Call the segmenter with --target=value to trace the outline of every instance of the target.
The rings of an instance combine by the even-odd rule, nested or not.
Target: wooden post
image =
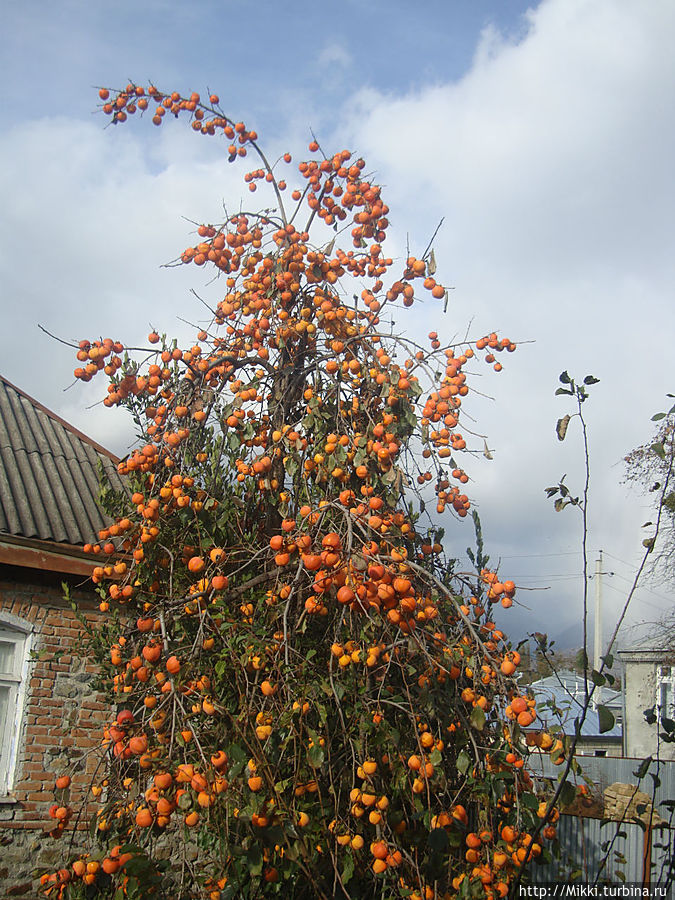
[[[648,887],[651,882],[651,860],[652,838],[652,826],[651,821],[646,824],[646,829],[644,833],[643,856],[643,873],[642,878],[644,887]]]

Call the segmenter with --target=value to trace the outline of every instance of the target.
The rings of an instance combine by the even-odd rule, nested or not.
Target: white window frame
[[[657,666],[656,681],[656,703],[658,719],[661,720],[662,716],[675,720],[675,666],[663,665]]]
[[[11,672],[0,672],[0,686],[9,687],[9,699],[6,720],[0,738],[0,800],[9,798],[14,786],[18,762],[23,720],[23,714],[30,671],[31,648],[33,641],[33,626],[14,615],[0,611],[0,641],[15,644],[14,662]]]

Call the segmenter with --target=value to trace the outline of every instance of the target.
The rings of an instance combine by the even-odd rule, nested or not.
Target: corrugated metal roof
[[[122,484],[116,469],[116,457],[5,379],[0,375],[0,531],[16,536],[79,545],[95,539],[97,532],[109,522],[98,505],[99,487],[99,463],[118,489]]]
[[[570,670],[561,670],[531,683],[528,688],[536,698],[538,717],[536,727],[562,726],[565,734],[574,735],[576,730],[575,720],[581,715],[585,696],[584,681],[583,676]],[[616,740],[620,740],[622,736],[623,700],[621,693],[606,686],[599,686],[594,689],[593,699],[581,728],[581,737]],[[611,729],[601,733],[597,705],[605,706],[614,714],[615,724]]]
[[[547,686],[541,689],[536,683],[530,686],[537,702],[538,722],[548,727],[552,725],[561,725],[565,734],[574,735],[576,730],[575,721],[581,714],[584,700],[583,696],[573,696],[563,688]],[[610,729],[601,733],[598,709],[590,706],[581,729],[581,736],[591,738],[614,739],[620,740],[622,736],[622,728],[620,724],[616,724]],[[616,708],[612,710],[616,716]]]
[[[585,693],[584,676],[570,670],[561,670],[531,683],[532,690],[536,692],[545,692],[553,690],[560,695],[568,694],[568,699],[583,700]],[[623,703],[621,692],[604,685],[594,687],[593,702],[602,704],[613,710],[622,710]],[[593,688],[593,684],[589,675],[589,688]]]

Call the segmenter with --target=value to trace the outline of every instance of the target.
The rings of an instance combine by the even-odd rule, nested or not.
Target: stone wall
[[[33,627],[32,654],[24,703],[15,777],[8,796],[0,798],[0,897],[36,898],[33,871],[38,867],[57,865],[67,853],[73,829],[85,830],[92,808],[86,806],[79,822],[74,815],[60,840],[48,835],[56,823],[49,815],[49,808],[55,802],[54,783],[58,775],[69,774],[72,779],[71,787],[59,793],[59,801],[68,804],[78,811],[87,797],[97,762],[96,748],[100,746],[101,724],[107,717],[105,708],[91,688],[95,668],[76,653],[82,646],[83,630],[69,604],[64,601],[61,585],[63,578],[34,570],[3,566],[0,570],[0,614],[8,613]],[[96,615],[92,596],[81,591],[73,584],[73,596],[90,619]]]

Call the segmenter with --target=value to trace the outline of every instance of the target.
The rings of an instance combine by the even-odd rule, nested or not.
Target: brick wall
[[[0,801],[0,897],[32,898],[36,896],[32,873],[36,867],[58,865],[67,853],[73,829],[78,827],[75,815],[60,840],[47,834],[56,822],[48,816],[49,807],[55,802],[54,781],[61,774],[71,774],[72,783],[65,793],[67,802],[77,813],[88,794],[97,762],[96,748],[100,746],[101,723],[108,718],[105,707],[90,687],[96,670],[76,653],[82,639],[82,629],[71,608],[63,599],[61,584],[64,576],[54,576],[40,571],[0,566],[0,612],[7,612],[33,625],[32,651],[39,656],[31,662],[25,698],[16,772],[11,799]],[[83,592],[73,583],[73,596],[91,618],[96,615],[91,595]],[[80,820],[79,828],[84,829],[88,823],[91,806]]]

